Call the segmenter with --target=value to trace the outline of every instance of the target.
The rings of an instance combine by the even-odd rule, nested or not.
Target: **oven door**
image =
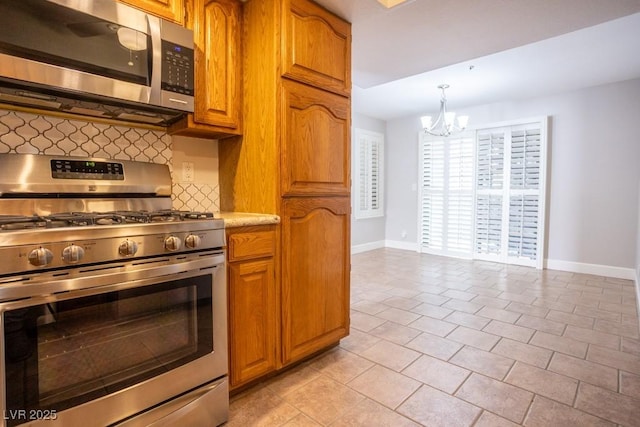
[[[165,260],[145,261],[143,271],[130,271],[132,266],[115,266],[113,273],[106,268],[76,277],[48,283],[52,289],[69,288],[73,290],[0,304],[2,345],[2,426],[12,426],[27,423],[31,425],[105,426],[135,415],[159,404],[225,377],[227,373],[226,324],[226,291],[224,254],[177,262]],[[106,278],[114,283],[80,289],[83,283],[102,283]],[[142,275],[144,279],[127,280]]]

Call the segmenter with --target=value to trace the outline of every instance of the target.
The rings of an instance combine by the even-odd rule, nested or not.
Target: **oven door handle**
[[[88,270],[82,271],[87,275],[65,278],[58,278],[51,280],[43,279],[37,282],[23,281],[17,281],[4,284],[0,287],[0,310],[31,305],[25,298],[42,298],[56,300],[65,296],[56,294],[74,291],[74,297],[98,293],[96,288],[103,292],[125,289],[134,286],[157,283],[159,278],[167,279],[171,276],[178,278],[183,278],[201,275],[206,270],[224,269],[225,254],[216,254],[182,262],[158,265],[138,263],[114,266],[117,271],[109,272],[103,267],[95,267],[95,270]]]

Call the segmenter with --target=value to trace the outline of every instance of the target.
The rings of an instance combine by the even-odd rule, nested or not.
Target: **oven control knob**
[[[185,246],[191,249],[194,249],[200,246],[201,242],[201,238],[200,237],[196,235],[190,234],[185,239]]]
[[[69,264],[73,264],[79,262],[83,258],[84,254],[84,249],[81,247],[73,244],[63,249],[62,256],[64,262]]]
[[[31,251],[28,256],[28,260],[31,265],[38,267],[46,266],[48,264],[53,260],[53,253],[48,249],[40,247]]]
[[[138,246],[136,242],[131,240],[124,240],[119,246],[118,251],[120,255],[125,256],[131,256],[135,255],[138,249]]]
[[[164,244],[165,249],[172,252],[175,251],[179,250],[181,247],[181,241],[178,237],[174,236],[170,236],[165,239]]]

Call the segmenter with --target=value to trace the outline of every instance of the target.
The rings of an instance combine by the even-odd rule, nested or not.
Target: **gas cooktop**
[[[224,243],[224,222],[209,212],[173,210],[171,194],[171,174],[167,165],[120,160],[19,154],[0,154],[0,261],[0,277],[19,273],[49,271],[110,263],[135,263],[137,259],[157,257],[174,261],[173,256],[184,257],[190,253],[222,250]]]
[[[92,212],[65,212],[43,216],[39,215],[0,215],[0,230],[4,231],[49,228],[93,226],[102,226],[126,224],[130,224],[208,220],[213,219],[214,215],[209,212],[199,212],[164,209],[163,210],[151,211],[138,210],[132,211]]]

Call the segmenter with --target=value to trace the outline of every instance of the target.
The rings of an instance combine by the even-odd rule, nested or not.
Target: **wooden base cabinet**
[[[349,227],[350,221],[350,201],[348,197],[333,197],[329,198],[292,198],[285,200],[282,222],[282,308],[282,320],[283,365],[296,361],[336,342],[347,335],[349,330],[349,305],[350,241]]]
[[[228,231],[228,311],[230,378],[231,388],[236,388],[273,371],[278,367],[279,350],[278,313],[275,264],[274,260],[276,241],[274,227],[243,227]]]

